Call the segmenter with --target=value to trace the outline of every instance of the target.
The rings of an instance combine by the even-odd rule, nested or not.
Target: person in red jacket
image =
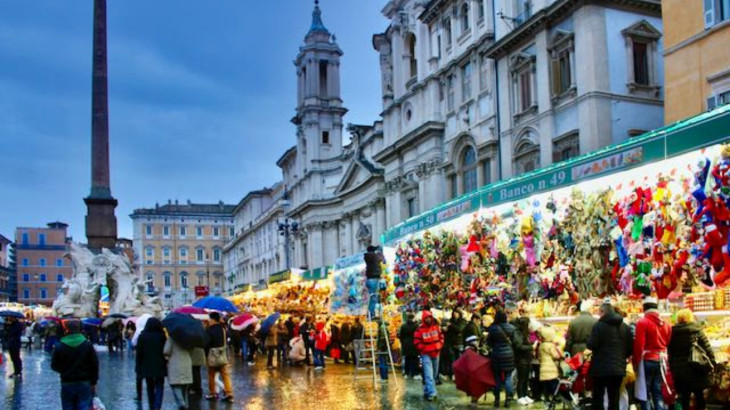
[[[423,367],[424,385],[424,397],[429,401],[435,400],[437,393],[435,385],[435,377],[437,377],[439,366],[439,355],[444,343],[444,337],[439,325],[429,310],[422,311],[422,322],[414,334],[414,344],[420,355]]]
[[[316,331],[314,337],[314,360],[315,370],[323,370],[325,366],[324,354],[327,348],[328,342],[328,336],[324,329],[325,324],[319,321],[316,325]]]
[[[665,410],[662,393],[663,377],[667,361],[667,350],[671,337],[671,326],[662,320],[657,309],[658,305],[656,298],[648,297],[643,301],[644,316],[636,325],[633,355],[633,364],[638,373],[643,360],[645,383],[645,389],[635,387],[635,396],[640,401],[642,410],[647,410],[651,409],[650,399],[654,410]],[[637,380],[637,386],[641,385]]]

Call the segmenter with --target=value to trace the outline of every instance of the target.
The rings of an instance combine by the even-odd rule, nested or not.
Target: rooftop
[[[189,201],[183,205],[176,202],[169,201],[164,205],[156,204],[155,208],[143,208],[135,209],[131,217],[146,215],[217,215],[232,216],[234,210],[236,205],[225,204],[221,201],[216,204],[197,204]]]

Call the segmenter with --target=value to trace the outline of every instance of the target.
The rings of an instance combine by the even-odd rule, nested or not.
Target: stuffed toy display
[[[730,145],[724,145],[718,159],[703,158],[692,172],[681,176],[681,170],[674,169],[669,173],[622,182],[613,187],[599,186],[589,192],[576,188],[558,200],[551,196],[542,204],[533,199],[518,201],[500,215],[488,209],[474,215],[464,231],[432,230],[397,244],[394,272],[394,299],[408,309],[428,307],[452,308],[465,305],[474,310],[530,300],[548,300],[549,304],[541,303],[541,310],[565,314],[578,299],[619,295],[636,299],[654,293],[660,300],[680,296],[687,284],[720,287],[730,282]]]

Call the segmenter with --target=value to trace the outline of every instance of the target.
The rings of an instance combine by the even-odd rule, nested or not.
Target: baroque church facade
[[[281,237],[271,245],[280,269],[295,268],[311,269],[334,264],[335,259],[362,251],[369,244],[379,244],[381,233],[401,222],[487,184],[506,179],[622,141],[663,125],[661,6],[657,0],[389,0],[381,11],[389,23],[385,31],[372,36],[373,50],[380,55],[382,117],[370,125],[345,124],[347,110],[341,97],[340,58],[344,53],[323,23],[320,7],[315,3],[311,26],[295,60],[298,88],[294,118],[296,141],[276,162],[283,172],[278,195],[269,202],[281,213],[264,209],[257,218],[289,218],[298,228],[285,243]],[[237,245],[241,237],[254,235],[254,225],[236,225],[236,236],[223,251],[229,284],[254,283],[275,272],[270,264],[252,261],[232,262],[236,255],[247,251]],[[290,248],[290,264],[283,263],[287,243]],[[262,222],[255,226],[272,226]]]

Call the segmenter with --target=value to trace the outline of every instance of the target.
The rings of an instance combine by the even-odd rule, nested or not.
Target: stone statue
[[[71,260],[74,269],[74,273],[72,277],[65,280],[62,286],[62,292],[53,303],[52,309],[57,316],[70,316],[82,318],[89,317],[96,317],[98,311],[99,293],[99,289],[103,282],[100,278],[95,276],[93,270],[90,269],[94,257],[93,253],[86,248],[72,243],[70,252],[66,254]]]
[[[157,297],[149,297],[145,291],[145,284],[133,272],[131,264],[126,256],[122,254],[116,254],[104,247],[101,253],[95,255],[86,248],[72,243],[70,255],[74,269],[74,275],[65,281],[63,287],[63,292],[56,300],[52,306],[58,316],[91,317],[96,317],[98,307],[100,286],[105,285],[109,287],[109,314],[120,313],[130,316],[139,316],[146,313],[156,316],[160,316],[162,309],[161,303]]]

